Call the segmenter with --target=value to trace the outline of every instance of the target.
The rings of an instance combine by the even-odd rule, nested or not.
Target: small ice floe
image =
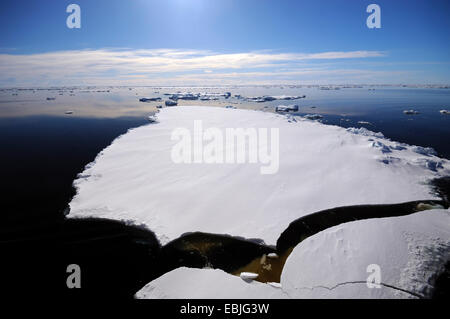
[[[46,99],[47,101],[51,101],[57,99],[54,97],[47,97]]]
[[[415,115],[419,114],[419,112],[412,109],[408,110],[405,110],[402,112],[406,115]]]
[[[249,281],[256,279],[259,275],[255,273],[249,272],[241,272],[240,274],[240,278],[244,280]]]
[[[64,113],[68,115],[69,115],[73,114],[73,111],[69,110]]]
[[[363,125],[371,125],[373,124],[367,121],[359,121],[356,123]]]
[[[308,115],[304,115],[303,118],[310,120],[318,120],[323,118],[323,116],[318,114],[306,114]]]
[[[275,253],[271,253],[267,254],[267,257],[270,258],[275,258],[273,259],[280,257]]]
[[[172,100],[166,100],[165,103],[166,106],[177,106],[177,102]]]
[[[154,98],[140,98],[139,101],[142,102],[150,102],[157,101],[161,101],[161,98],[160,97],[156,97]]]
[[[299,106],[297,105],[290,105],[286,106],[284,105],[280,105],[275,108],[276,113],[277,112],[288,112],[293,111],[295,112],[299,110]]]
[[[448,110],[447,110],[443,109],[445,110],[440,110],[440,113],[446,115],[450,114],[450,111]]]
[[[277,288],[281,289],[282,287],[283,286],[279,283],[275,282],[267,282],[267,284],[275,288]]]
[[[177,99],[186,100],[198,100],[200,95],[201,94],[185,93],[176,93],[169,96],[169,99],[174,100],[179,100]]]

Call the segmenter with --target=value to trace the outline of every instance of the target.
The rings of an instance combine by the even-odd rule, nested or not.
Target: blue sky
[[[63,0],[19,1],[2,0],[0,6],[0,86],[67,85],[190,85],[215,84],[272,84],[289,83],[307,84],[346,83],[450,83],[450,0],[399,0],[391,1],[339,0],[310,1],[294,0],[107,0]],[[66,8],[71,2],[81,6],[81,29],[69,29],[66,25]],[[381,29],[368,29],[366,7],[374,2],[381,7]]]

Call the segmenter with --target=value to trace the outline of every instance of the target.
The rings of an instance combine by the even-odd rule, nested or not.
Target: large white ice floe
[[[343,224],[327,229],[308,238],[299,244],[287,259],[282,273],[281,282],[284,292],[293,298],[430,298],[433,292],[435,278],[442,272],[445,264],[450,261],[450,210],[436,209],[399,217],[362,220]]]
[[[137,298],[287,298],[428,298],[432,296],[435,280],[443,272],[445,264],[450,261],[450,210],[435,209],[400,217],[369,219],[346,223],[327,229],[312,236],[301,242],[288,257],[281,276],[281,284],[273,283],[265,284],[253,281],[245,281],[236,276],[229,275],[220,270],[180,268],[169,272],[149,283],[136,294]]]
[[[265,298],[275,299],[286,298],[282,290],[270,284],[266,284],[254,281],[247,282],[236,276],[231,275],[219,269],[195,269],[182,267],[167,273],[148,284],[136,293],[136,297],[142,299],[212,299],[267,299]]]
[[[158,122],[133,129],[118,138],[98,155],[94,162],[88,165],[74,182],[77,192],[70,204],[70,217],[100,217],[131,221],[148,226],[164,244],[186,232],[199,231],[262,239],[268,244],[275,244],[278,237],[290,222],[310,213],[338,206],[393,203],[422,199],[435,199],[426,183],[429,179],[449,174],[449,162],[432,154],[408,145],[397,143],[364,129],[347,130],[343,128],[304,120],[292,121],[282,115],[257,111],[211,107],[184,106],[175,108],[164,108],[157,114]],[[261,174],[261,168],[268,165],[261,163],[229,164],[174,163],[170,152],[179,141],[170,139],[175,128],[185,128],[192,132],[195,120],[202,120],[203,132],[208,128],[215,128],[224,133],[227,128],[260,128],[279,128],[279,166],[275,174]]]

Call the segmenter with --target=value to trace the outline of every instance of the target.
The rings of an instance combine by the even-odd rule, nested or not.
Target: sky
[[[1,0],[0,5],[0,87],[31,86],[115,85],[242,85],[267,84],[450,84],[450,0],[438,0],[255,0],[47,0]],[[365,8],[373,2],[381,7],[381,28],[368,29],[366,22],[368,15]],[[66,24],[68,4],[79,4],[81,11],[81,28],[68,28]]]

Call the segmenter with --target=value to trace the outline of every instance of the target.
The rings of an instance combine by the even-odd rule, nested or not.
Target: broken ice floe
[[[446,115],[450,114],[450,111],[448,110],[447,110],[443,109],[445,110],[440,110],[440,113]]]
[[[288,106],[282,105],[280,105],[275,108],[276,113],[277,112],[288,112],[292,111],[295,112],[299,110],[299,106],[297,105],[286,105]]]
[[[244,99],[250,102],[255,102],[259,103],[268,102],[276,100],[295,100],[303,98],[306,98],[306,95],[298,96],[292,96],[283,95],[279,96],[268,96],[248,97]]]
[[[170,100],[166,100],[165,103],[166,106],[177,106],[177,102],[175,101]]]

